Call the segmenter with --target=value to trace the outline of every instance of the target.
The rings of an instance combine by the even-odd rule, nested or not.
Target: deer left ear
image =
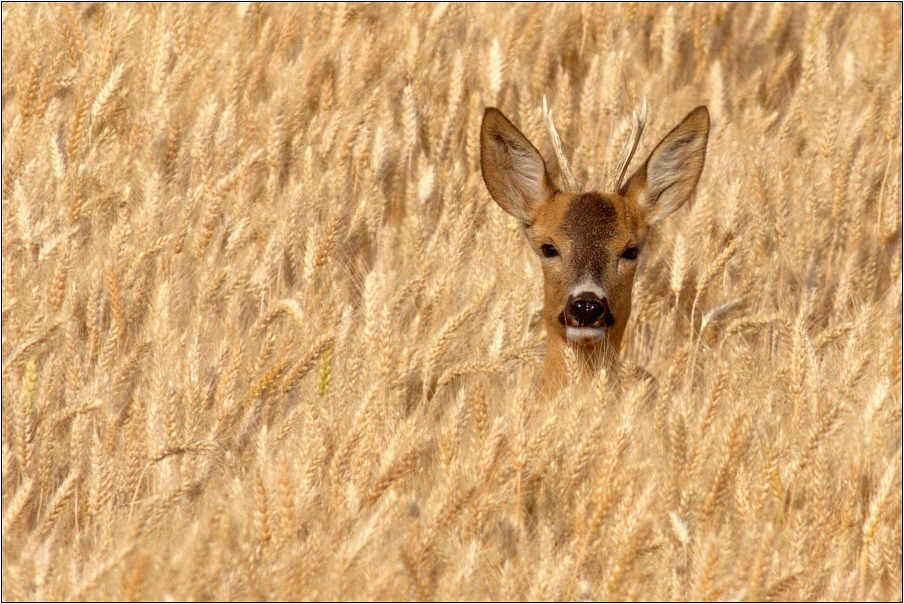
[[[480,139],[482,175],[490,194],[501,208],[525,224],[530,224],[532,211],[556,193],[542,156],[530,142],[501,112],[494,108],[487,108],[482,122]]]
[[[695,109],[657,145],[646,162],[625,184],[621,193],[635,200],[645,213],[647,224],[652,226],[670,215],[687,201],[698,181],[703,168],[710,125],[709,113],[704,105]]]

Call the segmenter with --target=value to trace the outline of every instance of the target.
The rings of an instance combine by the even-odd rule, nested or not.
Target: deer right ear
[[[652,226],[665,218],[684,204],[690,196],[698,181],[703,168],[710,125],[709,113],[705,106],[700,106],[693,111],[657,145],[644,165],[635,173],[624,187],[622,193],[634,198],[645,212],[647,223]]]
[[[481,167],[484,180],[491,195],[501,208],[525,224],[531,224],[530,212],[554,195],[556,191],[549,176],[542,156],[530,142],[501,112],[494,108],[487,108],[483,120],[481,130]]]

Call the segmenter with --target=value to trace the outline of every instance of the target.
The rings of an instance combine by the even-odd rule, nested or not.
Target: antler
[[[564,186],[566,191],[578,191],[578,185],[565,153],[562,141],[553,120],[552,113],[548,106],[546,97],[544,94],[542,109],[545,124],[549,134],[558,162]]]
[[[628,167],[636,151],[646,123],[648,109],[646,97],[644,97],[640,111],[640,116],[638,116],[636,111],[632,112],[632,129],[623,149],[617,166],[610,180],[607,190],[614,191],[620,190]]]

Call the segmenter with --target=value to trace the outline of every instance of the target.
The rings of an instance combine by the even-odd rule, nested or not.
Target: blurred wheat
[[[902,167],[901,5],[491,6],[459,5],[112,5],[16,4],[3,6],[2,155],[2,285],[3,599],[25,599],[778,599],[901,600],[902,545]],[[694,203],[668,222],[638,279],[622,365],[588,391],[572,388],[547,401],[534,392],[545,337],[538,325],[539,263],[486,192],[477,164],[482,108],[499,105],[551,159],[539,107],[546,94],[580,181],[602,187],[629,132],[631,111],[645,95],[652,110],[639,157],[693,106],[707,103],[714,119],[706,166]]]

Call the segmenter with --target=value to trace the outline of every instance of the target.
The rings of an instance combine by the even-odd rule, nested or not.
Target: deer
[[[633,112],[631,132],[604,192],[581,190],[564,152],[564,147],[544,96],[542,112],[559,167],[563,187],[555,186],[541,154],[521,131],[495,107],[486,108],[481,125],[480,160],[483,179],[494,202],[517,220],[530,246],[540,258],[543,276],[543,303],[541,318],[548,337],[540,386],[547,392],[557,392],[566,382],[568,371],[566,355],[572,356],[581,376],[592,377],[616,363],[632,307],[632,291],[637,269],[650,233],[690,198],[703,170],[710,125],[709,113],[705,105],[695,108],[657,144],[644,163],[625,181],[625,175],[637,148],[647,120],[646,98],[639,112]]]

